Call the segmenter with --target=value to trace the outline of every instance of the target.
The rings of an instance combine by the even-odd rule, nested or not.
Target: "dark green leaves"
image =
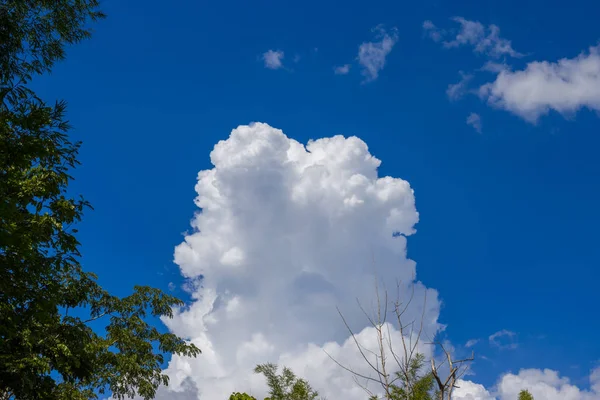
[[[432,374],[428,373],[424,375],[420,374],[423,368],[425,362],[425,358],[423,354],[418,353],[415,357],[411,359],[407,370],[396,372],[397,384],[391,385],[391,399],[396,400],[433,400],[431,395],[434,385],[434,378]]]
[[[518,400],[534,400],[534,398],[528,390],[523,390],[519,393]]]
[[[3,88],[12,81],[12,89],[20,84],[26,84],[33,75],[49,72],[56,61],[64,59],[66,46],[90,37],[91,33],[88,23],[105,17],[98,9],[100,3],[96,0],[3,0],[0,6],[0,82]]]

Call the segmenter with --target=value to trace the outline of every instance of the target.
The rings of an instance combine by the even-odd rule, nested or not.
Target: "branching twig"
[[[394,393],[400,388],[404,394],[402,398],[413,398],[421,388],[417,384],[420,379],[432,379],[431,388],[437,387],[438,400],[451,400],[452,391],[457,387],[456,382],[468,371],[468,364],[474,359],[473,355],[469,358],[458,360],[453,360],[451,354],[442,343],[433,341],[427,344],[439,346],[445,356],[443,360],[437,364],[434,358],[430,359],[431,369],[429,378],[417,376],[423,361],[423,356],[418,350],[424,331],[425,318],[427,299],[427,290],[424,295],[420,322],[417,329],[414,320],[407,324],[403,322],[406,313],[415,298],[415,284],[412,280],[410,295],[407,301],[401,301],[401,281],[396,281],[397,297],[392,304],[395,318],[401,341],[400,350],[393,348],[391,326],[387,321],[389,310],[388,292],[384,288],[384,296],[380,292],[377,278],[375,282],[377,309],[373,316],[369,314],[357,298],[357,305],[374,329],[377,336],[378,349],[374,351],[366,348],[362,345],[338,307],[337,310],[358,351],[371,370],[375,371],[375,377],[359,372],[341,363],[325,351],[329,358],[346,371],[351,373],[355,382],[372,398],[376,398],[373,390],[366,387],[370,381],[378,383],[383,391],[384,399],[391,400],[398,398]],[[391,375],[387,360],[387,350],[397,365],[397,370]],[[439,369],[447,363],[449,368],[447,376],[443,376]],[[365,383],[361,384],[358,379],[364,379]],[[374,356],[374,362],[368,355]]]

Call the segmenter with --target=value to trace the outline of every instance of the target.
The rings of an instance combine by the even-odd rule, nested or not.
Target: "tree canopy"
[[[534,400],[534,398],[528,390],[523,390],[519,393],[518,400]]]
[[[256,400],[256,398],[245,393],[243,393],[235,392],[230,395],[229,400]]]
[[[391,384],[390,400],[433,400],[432,394],[434,390],[434,377],[432,373],[421,374],[425,363],[425,358],[423,354],[417,353],[415,357],[411,358],[408,367],[406,371],[401,370],[395,373],[398,380],[397,384]]]
[[[318,392],[313,389],[306,380],[299,378],[288,368],[284,367],[281,374],[277,374],[278,367],[276,364],[269,363],[256,366],[255,373],[260,373],[264,375],[267,380],[269,388],[269,397],[264,400],[315,400],[318,396]]]
[[[279,375],[278,372],[278,367],[275,363],[258,364],[253,372],[262,374],[265,376],[269,390],[269,396],[263,400],[315,400],[318,396],[318,392],[313,389],[306,380],[297,377],[291,369],[284,367]],[[229,398],[229,400],[255,400],[257,399],[245,393],[234,392]]]
[[[168,377],[161,372],[164,352],[196,357],[200,349],[171,333],[163,333],[146,322],[147,316],[172,316],[172,307],[183,305],[181,300],[150,287],[136,286],[132,295],[122,298],[111,295],[98,284],[96,275],[82,269],[75,225],[91,205],[83,199],[67,195],[71,169],[77,166],[80,143],[72,143],[67,135],[71,127],[65,118],[66,104],[62,100],[50,105],[38,97],[29,86],[33,76],[51,71],[53,65],[65,57],[67,46],[91,36],[89,24],[104,17],[96,0],[3,0],[0,5],[0,399],[90,399],[109,390],[118,399],[139,395],[147,400],[153,397],[159,385],[168,383]],[[105,330],[96,331],[90,327],[92,321],[106,320]]]

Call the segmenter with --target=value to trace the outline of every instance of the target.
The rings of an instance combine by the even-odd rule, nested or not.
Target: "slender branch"
[[[359,373],[350,369],[339,362],[334,358],[325,350],[323,350],[329,357],[332,361],[334,361],[337,365],[356,376],[358,376],[367,380],[373,381],[381,384],[381,381],[365,375]]]
[[[90,318],[87,320],[83,321],[84,324],[86,324],[93,321],[97,320],[107,315],[115,316],[109,311],[107,311],[94,317]]]
[[[381,373],[378,368],[371,363],[364,353],[362,347],[358,341],[355,334],[354,333],[349,326],[346,320],[338,307],[337,310],[350,334],[358,349],[360,353],[363,358],[371,368],[377,372],[380,377],[379,383],[383,383],[381,381]]]

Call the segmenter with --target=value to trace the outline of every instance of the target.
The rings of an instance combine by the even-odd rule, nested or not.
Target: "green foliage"
[[[0,5],[0,398],[16,398],[20,400],[90,399],[109,390],[119,399],[138,394],[145,399],[153,398],[159,384],[167,384],[168,378],[161,373],[162,352],[195,356],[201,351],[173,334],[163,334],[144,321],[148,315],[172,317],[172,307],[183,305],[179,299],[148,287],[135,287],[132,295],[122,298],[113,296],[98,285],[95,275],[83,270],[79,261],[80,255],[73,225],[81,220],[83,212],[90,205],[84,200],[67,196],[68,185],[72,177],[67,172],[78,164],[77,156],[80,143],[70,143],[67,134],[70,128],[64,117],[66,105],[62,101],[50,106],[36,96],[28,84],[33,75],[48,72],[57,60],[64,58],[66,45],[80,41],[91,34],[86,24],[102,17],[96,0],[1,0]],[[106,320],[105,332],[93,332],[89,323]]]
[[[424,355],[420,353],[410,360],[407,370],[396,372],[396,377],[400,383],[392,386],[391,396],[393,400],[431,400],[432,398],[431,393],[434,386],[434,378],[431,372],[422,376],[419,374],[425,362],[425,358]]]
[[[405,371],[396,372],[395,384],[390,385],[389,393],[384,397],[388,400],[433,400],[434,378],[431,372],[421,376],[420,372],[425,362],[425,358],[422,354],[418,354],[411,359],[409,364]],[[312,389],[307,381],[299,378],[288,368],[284,367],[281,374],[277,374],[278,366],[275,364],[268,363],[259,365],[255,368],[255,372],[263,374],[267,380],[267,384],[269,388],[269,396],[264,400],[315,400],[318,396],[318,392]],[[255,398],[243,393],[235,393],[230,396],[229,400],[255,400]],[[378,396],[373,396],[370,400],[377,400]]]
[[[424,375],[419,374],[425,363],[425,359],[424,355],[417,353],[414,357],[410,359],[407,366],[396,372],[394,382],[389,386],[389,390],[384,397],[387,400],[432,400],[440,396],[431,396],[434,391],[434,375],[430,372]],[[370,400],[376,400],[380,398],[375,395],[370,397]]]
[[[65,58],[65,47],[88,38],[92,35],[87,23],[104,18],[104,14],[98,10],[99,0],[1,0],[0,9],[0,83],[26,84],[33,75],[49,72],[54,63]]]
[[[534,398],[528,390],[523,390],[519,393],[518,400],[534,400]]]
[[[308,382],[303,379],[296,377],[294,373],[288,368],[284,367],[282,372],[279,376],[277,373],[278,366],[274,364],[268,363],[259,365],[255,369],[255,373],[261,373],[266,377],[269,390],[269,397],[264,400],[315,400],[318,396],[318,392],[312,389]]]
[[[229,400],[256,400],[256,398],[245,393],[234,392],[229,398]]]

